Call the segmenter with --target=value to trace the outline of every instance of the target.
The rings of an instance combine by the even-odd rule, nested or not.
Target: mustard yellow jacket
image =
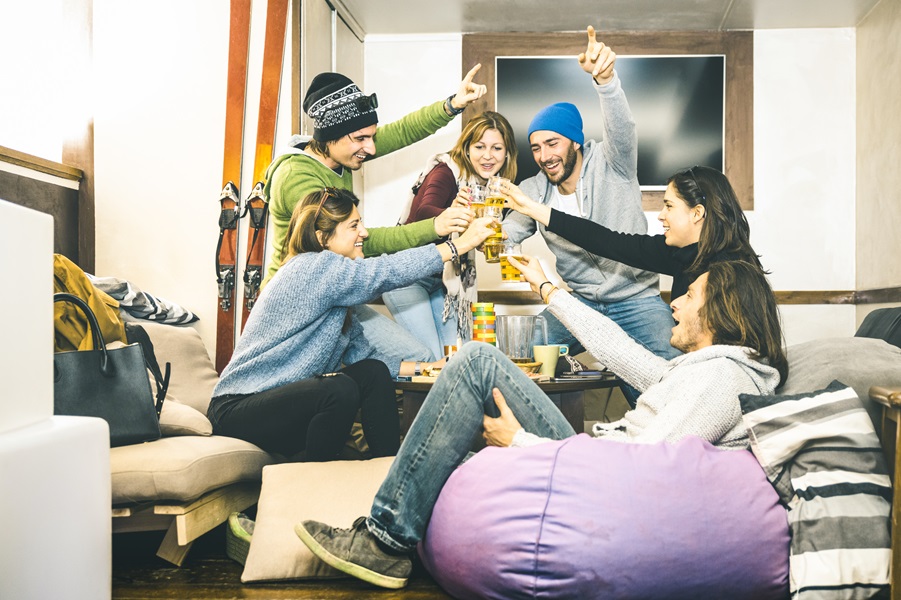
[[[87,303],[96,316],[104,340],[107,344],[116,340],[126,343],[124,324],[119,315],[119,302],[109,295],[94,287],[83,271],[74,263],[63,255],[54,254],[54,293],[69,293],[79,297]],[[79,307],[67,302],[55,302],[54,307],[55,341],[55,351],[88,350],[93,349],[92,339],[89,331],[87,318]]]

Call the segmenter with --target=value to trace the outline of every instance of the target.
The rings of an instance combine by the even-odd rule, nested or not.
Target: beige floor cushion
[[[317,520],[339,527],[350,527],[357,517],[368,514],[373,498],[393,462],[393,456],[363,461],[339,461],[323,463],[296,463],[267,466],[263,471],[263,480],[254,533],[241,580],[245,582],[294,579],[340,577],[344,576],[315,557],[293,532],[295,524],[307,519]]]
[[[276,462],[276,458],[246,441],[220,436],[182,436],[162,438],[156,441],[113,448],[110,453],[112,477],[112,504],[165,500],[190,501],[216,488],[242,481],[259,481],[263,467]]]

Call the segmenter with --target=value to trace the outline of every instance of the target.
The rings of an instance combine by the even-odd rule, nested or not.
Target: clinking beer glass
[[[495,206],[502,210],[505,202],[505,194],[503,190],[504,184],[508,182],[508,179],[496,175],[489,178],[487,186],[486,200],[485,201],[486,206]]]
[[[514,282],[521,282],[525,280],[521,271],[508,262],[508,257],[512,257],[518,261],[522,261],[523,257],[522,249],[520,244],[509,240],[502,241],[502,248],[500,256],[501,281],[505,283]]]
[[[486,187],[478,184],[474,184],[470,186],[470,207],[473,211],[476,218],[484,216],[485,203],[486,197]]]
[[[492,226],[495,232],[493,235],[486,239],[483,246],[483,250],[486,262],[491,263],[499,263],[500,257],[503,247],[503,234],[500,222],[502,215],[502,207],[486,204],[484,211],[484,216],[488,217],[492,217],[496,219]]]

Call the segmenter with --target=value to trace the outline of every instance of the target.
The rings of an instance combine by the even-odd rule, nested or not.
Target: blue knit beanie
[[[584,134],[582,130],[583,124],[582,118],[576,106],[566,102],[559,102],[551,105],[541,110],[533,119],[528,129],[528,139],[534,131],[547,130],[555,132],[584,146]]]

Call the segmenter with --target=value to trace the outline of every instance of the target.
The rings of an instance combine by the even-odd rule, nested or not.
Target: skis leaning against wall
[[[235,325],[235,281],[237,266],[237,251],[238,225],[240,217],[240,186],[243,140],[243,129],[246,95],[247,70],[252,0],[231,0],[224,156],[223,165],[223,186],[220,196],[219,237],[216,253],[216,273],[218,288],[217,338],[216,347],[216,369],[220,374],[229,361],[234,347]]]
[[[242,329],[257,298],[265,267],[266,232],[268,213],[268,200],[264,193],[264,178],[266,169],[273,159],[273,147],[275,140],[278,102],[287,26],[288,0],[268,0],[262,74],[254,168],[254,186],[244,205],[250,220],[248,232],[246,263],[243,276],[244,292],[242,319]]]

